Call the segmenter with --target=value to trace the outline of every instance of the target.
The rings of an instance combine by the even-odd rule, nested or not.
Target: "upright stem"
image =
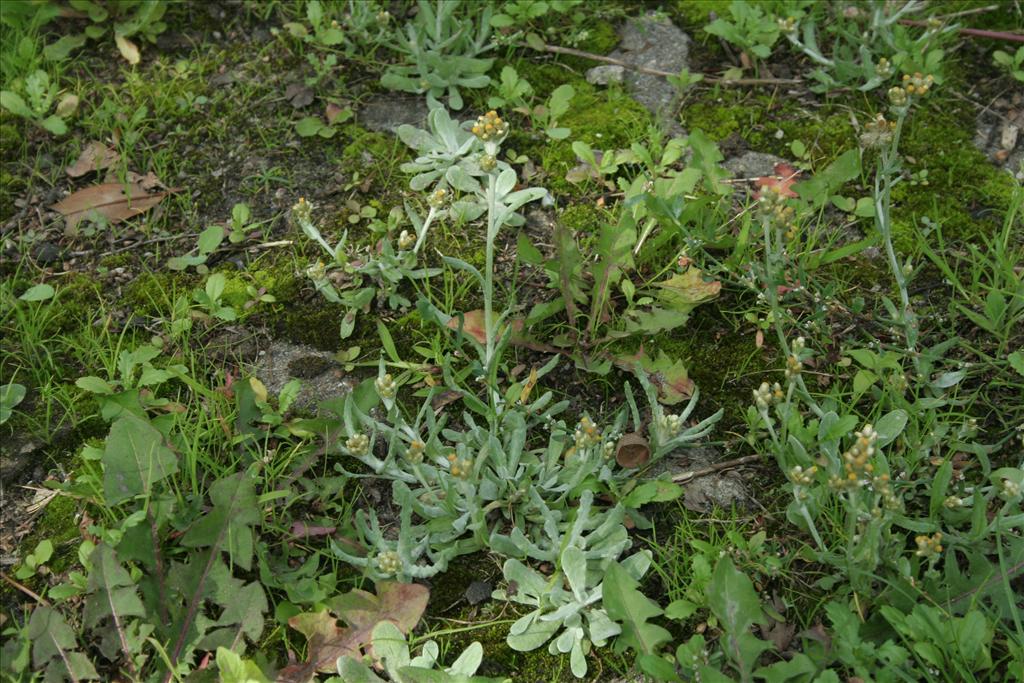
[[[484,369],[489,395],[493,407],[497,412],[498,406],[498,399],[496,385],[496,369],[492,367],[494,359],[496,331],[493,310],[494,244],[499,226],[495,225],[496,211],[496,176],[493,172],[488,175],[487,200],[487,231],[486,235],[484,283],[484,312],[485,346]]]

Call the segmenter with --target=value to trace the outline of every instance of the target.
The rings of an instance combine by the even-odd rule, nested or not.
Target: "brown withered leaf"
[[[78,178],[88,173],[109,168],[118,162],[120,158],[118,152],[99,141],[91,141],[85,147],[76,161],[66,169],[67,176],[74,178]]]
[[[295,109],[300,109],[305,107],[312,103],[314,98],[314,90],[300,81],[287,86],[284,95]]]
[[[322,536],[328,536],[332,534],[337,530],[337,526],[324,526],[310,525],[304,522],[296,521],[291,528],[291,535],[295,538],[308,538]]]
[[[51,207],[65,216],[67,230],[73,230],[84,219],[88,218],[93,211],[113,224],[139,215],[154,207],[175,190],[171,189],[163,192],[147,193],[144,185],[136,182],[127,184],[115,183],[103,183],[77,191]]]
[[[371,637],[373,628],[382,621],[391,621],[405,634],[415,627],[426,608],[430,590],[421,585],[390,582],[379,582],[376,595],[356,589],[329,601],[330,610],[296,615],[289,620],[289,625],[307,637],[307,662],[287,666],[278,673],[277,683],[308,683],[314,679],[317,672],[335,672],[339,657],[348,655],[360,660],[365,655],[372,656]],[[348,625],[340,628],[337,621],[340,616]]]
[[[463,395],[461,391],[445,390],[435,395],[431,400],[431,404],[435,413],[439,413],[446,406],[460,399]]]

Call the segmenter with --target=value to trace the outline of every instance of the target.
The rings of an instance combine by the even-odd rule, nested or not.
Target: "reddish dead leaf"
[[[391,621],[404,633],[410,632],[418,622],[428,603],[429,590],[423,585],[382,582],[377,584],[377,596],[357,589],[330,601],[330,610],[296,615],[289,620],[289,625],[307,637],[307,662],[284,667],[278,674],[277,683],[309,683],[318,672],[336,672],[337,659],[347,655],[360,660],[366,655],[372,657],[371,636],[373,628],[381,621]],[[338,617],[344,620],[349,626],[338,626]]]
[[[457,315],[448,320],[447,325],[448,329],[457,330],[462,329],[463,333],[472,337],[481,344],[486,343],[486,332],[484,322],[484,311],[478,309],[464,313],[461,320]]]
[[[116,151],[99,141],[93,141],[87,144],[78,159],[70,166],[66,170],[67,175],[73,178],[80,177],[88,173],[108,168],[119,162],[120,156]]]
[[[796,182],[799,175],[800,171],[785,163],[779,163],[774,166],[774,176],[763,176],[755,180],[755,185],[760,188],[774,188],[782,196],[788,198],[793,198],[798,197],[797,193],[791,188]],[[761,189],[754,193],[754,199],[759,199],[761,195]]]
[[[154,207],[175,190],[149,194],[141,183],[130,183],[126,185],[119,183],[102,183],[76,192],[51,207],[65,216],[67,230],[72,230],[84,219],[88,218],[94,211],[114,224],[139,215]]]
[[[294,538],[308,538],[332,535],[337,530],[337,526],[323,526],[309,525],[304,522],[295,521],[291,528],[291,533]]]
[[[348,110],[332,102],[326,105],[325,115],[328,125],[332,125],[339,116],[344,112]]]

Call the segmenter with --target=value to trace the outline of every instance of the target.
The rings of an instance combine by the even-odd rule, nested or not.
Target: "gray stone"
[[[476,605],[491,599],[492,589],[491,583],[477,580],[472,582],[466,590],[464,596],[467,601],[470,605]]]
[[[617,65],[606,64],[594,67],[590,69],[586,72],[586,78],[587,82],[595,85],[607,85],[611,83],[619,83],[623,82],[625,74],[625,67]]]
[[[986,112],[978,116],[974,145],[985,154],[994,163],[1004,168],[1015,176],[1017,180],[1024,181],[1024,119],[1024,105],[1020,108],[1009,108],[1006,116],[997,117]]]
[[[690,37],[671,22],[652,13],[630,20],[620,30],[621,41],[618,48],[609,56],[631,65],[675,74],[688,67],[688,53]],[[682,135],[683,131],[676,118],[673,106],[678,94],[677,89],[663,77],[628,69],[624,71],[624,82],[632,97],[654,114],[667,126],[670,135]]]
[[[331,353],[320,351],[304,346],[276,340],[268,349],[261,351],[253,369],[253,374],[260,379],[271,393],[276,394],[292,379],[301,380],[301,389],[294,406],[304,409],[313,408],[321,402],[350,393],[360,379],[346,374]]]
[[[61,256],[61,249],[56,245],[50,242],[40,242],[33,250],[33,256],[37,263],[42,264],[50,264],[59,260]]]
[[[687,509],[697,512],[707,512],[717,507],[727,510],[733,507],[745,508],[750,505],[752,498],[743,479],[736,470],[726,470],[696,478],[683,485],[684,494],[683,504]],[[653,478],[666,474],[673,476],[708,467],[722,459],[720,450],[709,446],[696,446],[665,457],[651,468],[646,476]]]
[[[728,160],[722,165],[737,178],[745,178],[750,179],[773,175],[775,165],[779,163],[786,163],[785,159],[769,154],[751,151]]]
[[[358,119],[361,125],[373,131],[394,133],[399,126],[406,124],[421,128],[425,127],[428,110],[425,99],[421,97],[383,95],[370,100],[359,110]]]

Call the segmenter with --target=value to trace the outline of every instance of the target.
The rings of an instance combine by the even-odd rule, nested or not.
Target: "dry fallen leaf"
[[[91,141],[86,145],[78,159],[70,166],[66,170],[67,175],[73,178],[80,177],[88,173],[108,168],[119,162],[120,156],[116,151],[99,141]]]
[[[303,613],[289,619],[289,625],[306,636],[308,641],[306,663],[288,665],[278,673],[277,683],[307,683],[315,678],[317,672],[335,672],[338,658],[346,655],[362,660],[364,653],[372,656],[371,635],[376,624],[385,620],[393,622],[403,633],[408,633],[415,627],[426,607],[430,591],[423,585],[381,582],[377,586],[377,596],[358,589],[330,600],[331,609],[313,613]],[[336,614],[350,625],[338,627]]]
[[[287,86],[284,95],[285,98],[289,100],[294,109],[298,109],[306,107],[314,101],[314,90],[300,81]]]
[[[65,216],[67,230],[74,230],[81,221],[89,217],[93,211],[113,224],[137,216],[154,207],[175,190],[171,189],[166,191],[149,194],[142,183],[102,183],[76,192],[51,207]]]
[[[138,47],[130,40],[121,34],[115,33],[115,43],[122,56],[132,65],[138,64],[140,60],[140,53]]]

